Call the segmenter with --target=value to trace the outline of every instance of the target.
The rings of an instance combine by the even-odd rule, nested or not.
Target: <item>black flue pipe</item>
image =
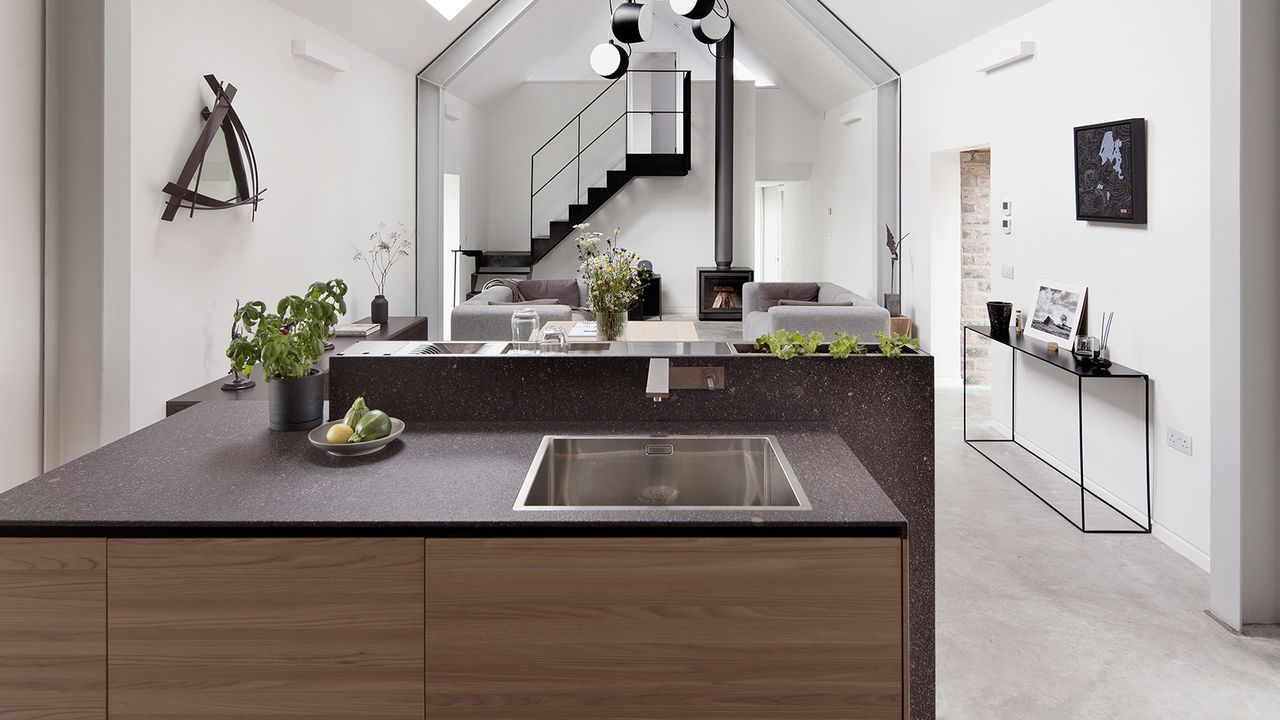
[[[734,217],[734,40],[735,32],[731,29],[728,35],[717,44],[716,90],[715,195],[715,262],[718,269],[727,269],[733,266]]]

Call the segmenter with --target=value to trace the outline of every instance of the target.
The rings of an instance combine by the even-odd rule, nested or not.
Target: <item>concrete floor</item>
[[[938,717],[947,720],[1035,720],[1123,718],[1127,720],[1243,720],[1280,718],[1280,640],[1234,635],[1207,615],[1209,575],[1152,536],[1083,535],[961,440],[961,392],[958,385],[939,389],[937,399],[937,547]]]

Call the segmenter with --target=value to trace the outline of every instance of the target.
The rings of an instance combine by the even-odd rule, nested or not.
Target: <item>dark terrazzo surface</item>
[[[892,359],[870,354],[848,358],[812,357],[783,361],[769,356],[673,357],[671,366],[723,366],[727,388],[722,391],[676,391],[663,403],[653,403],[644,394],[649,359],[641,354],[634,356],[364,357],[334,358],[331,365],[330,397],[342,408],[358,395],[402,418],[441,421],[551,420],[575,423],[647,422],[661,427],[683,423],[698,427],[730,420],[778,428],[787,423],[822,423],[844,441],[904,516],[910,526],[910,616],[913,719],[934,717],[934,615],[935,583],[934,560],[934,359],[926,354]]]
[[[472,530],[479,534],[498,528],[544,532],[556,526],[587,528],[826,528],[855,532],[861,528],[904,528],[904,518],[844,442],[825,425],[817,423],[521,423],[517,422],[413,423],[396,443],[375,457],[339,459],[310,447],[305,433],[272,433],[268,429],[265,403],[202,403],[0,495],[0,534],[36,527],[126,533],[147,527],[319,529],[367,528],[429,534],[433,529]],[[544,434],[650,434],[656,431],[677,434],[776,434],[814,508],[810,511],[516,511],[511,509]]]

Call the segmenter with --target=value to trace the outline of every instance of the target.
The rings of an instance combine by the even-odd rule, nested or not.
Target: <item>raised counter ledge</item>
[[[411,423],[402,438],[382,453],[367,458],[337,459],[309,446],[305,433],[273,433],[268,430],[266,403],[201,403],[0,495],[0,535],[90,535],[120,537],[143,535],[298,534],[530,534],[583,531],[593,534],[684,531],[763,532],[771,531],[906,536],[906,520],[843,441],[822,423],[655,424],[651,423]],[[777,436],[812,504],[812,511],[669,511],[633,512],[577,510],[515,511],[512,506],[544,434],[649,434],[660,431],[670,434],[767,434]]]

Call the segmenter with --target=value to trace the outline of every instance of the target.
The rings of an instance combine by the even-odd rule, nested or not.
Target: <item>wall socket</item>
[[[1193,449],[1192,436],[1172,428],[1167,428],[1167,444],[1176,450],[1189,456],[1193,456]]]
[[[1015,271],[1014,266],[1010,265],[1001,265],[1001,274],[1003,278],[1011,280],[1015,278]]]

